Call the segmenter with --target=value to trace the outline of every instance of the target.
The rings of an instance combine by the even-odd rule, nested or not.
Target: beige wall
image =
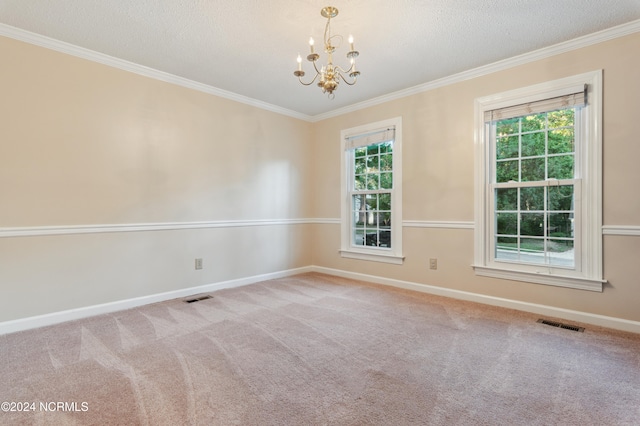
[[[640,84],[638,80],[640,33],[489,75],[418,94],[315,123],[309,123],[9,39],[0,38],[2,95],[0,99],[0,200],[0,229],[21,227],[187,223],[209,221],[327,218],[327,223],[100,233],[0,238],[0,322],[313,265],[603,315],[640,322],[640,237],[613,235],[604,236],[604,269],[610,284],[600,293],[478,277],[473,274],[473,229],[403,228],[405,264],[398,266],[340,258],[340,226],[332,222],[340,217],[340,130],[397,116],[403,116],[403,176],[404,221],[473,221],[473,101],[477,97],[597,69],[604,69],[604,225],[640,226],[640,198],[635,195],[640,179],[640,152],[635,123],[640,115]],[[205,269],[194,271],[194,258],[203,257]],[[438,271],[428,270],[428,258],[438,258]]]
[[[314,132],[314,152],[316,174],[324,178],[316,183],[315,211],[318,218],[340,218],[340,130],[396,116],[403,116],[403,219],[411,221],[474,221],[474,98],[599,69],[604,69],[604,189],[604,225],[640,226],[640,198],[636,187],[640,184],[639,149],[636,124],[640,115],[640,82],[638,78],[640,66],[640,33],[411,96],[315,123]],[[604,271],[609,282],[602,293],[478,277],[473,273],[473,229],[404,228],[403,236],[405,263],[399,266],[344,259],[339,256],[340,233],[338,224],[317,224],[314,233],[314,265],[503,298],[631,320],[640,322],[640,237],[605,235],[604,240]],[[428,270],[428,258],[438,258],[438,270]]]
[[[86,225],[179,224],[207,221],[300,219],[311,217],[309,160],[311,127],[310,123],[6,38],[0,38],[2,92],[0,96],[0,228]],[[0,322],[251,276],[302,267],[311,264],[311,253],[307,243],[310,225],[284,225],[66,235],[0,238]],[[204,270],[194,271],[194,258],[204,259]]]

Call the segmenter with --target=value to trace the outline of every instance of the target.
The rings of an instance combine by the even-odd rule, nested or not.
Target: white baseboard
[[[73,320],[130,309],[140,306],[188,296],[247,285],[262,281],[295,275],[312,271],[312,267],[298,268],[214,283],[145,296],[73,309],[3,322],[0,322],[0,335],[52,325]]]
[[[172,291],[107,303],[3,322],[0,322],[0,335],[47,326],[78,319],[125,310],[148,304],[204,293],[247,285],[267,280],[285,277],[310,272],[315,272],[359,280],[457,299],[524,311],[546,316],[559,318],[640,334],[640,322],[525,302],[417,283],[317,266],[309,266],[299,268],[258,275]]]
[[[640,322],[618,318],[549,306],[490,296],[440,287],[364,274],[329,268],[314,266],[310,269],[316,272],[385,285],[462,300],[475,302],[533,313],[540,315],[564,319],[624,331],[640,334]]]

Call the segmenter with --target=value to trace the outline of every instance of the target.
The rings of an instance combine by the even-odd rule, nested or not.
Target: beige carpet
[[[539,324],[537,316],[317,274],[306,274],[213,293],[213,298],[190,304],[175,300],[41,329],[0,336],[0,401],[14,402],[13,409],[35,408],[28,412],[0,412],[0,424],[163,425],[539,425],[640,425],[640,336],[587,326],[584,334]]]

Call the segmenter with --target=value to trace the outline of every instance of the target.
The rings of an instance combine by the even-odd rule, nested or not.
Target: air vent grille
[[[542,323],[542,324],[560,328],[578,332],[584,332],[585,328],[577,326],[548,320],[540,319],[538,319],[537,323]]]
[[[204,300],[210,299],[213,297],[209,295],[203,295],[205,296],[201,296],[184,300],[184,302],[189,303],[193,303],[198,302]]]

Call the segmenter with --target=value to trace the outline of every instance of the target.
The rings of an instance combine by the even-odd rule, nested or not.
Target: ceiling
[[[330,0],[114,0],[0,0],[0,23],[134,63],[278,107],[303,116],[312,117],[395,92],[640,19],[640,0]],[[361,74],[355,86],[340,85],[331,101],[317,86],[303,87],[293,75],[298,53],[305,57],[308,52],[308,40],[311,35],[319,46],[326,21],[319,12],[327,4],[337,7],[340,13],[332,21],[332,33],[344,35],[345,41],[335,54],[335,63],[346,65],[346,38],[353,33],[356,48],[360,53],[357,64]],[[304,60],[303,65],[310,76],[310,64]]]

